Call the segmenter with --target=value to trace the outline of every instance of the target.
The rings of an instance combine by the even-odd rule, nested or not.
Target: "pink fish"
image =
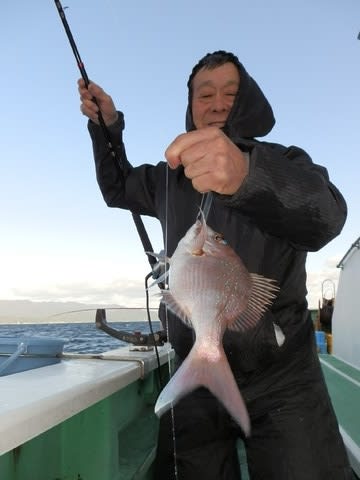
[[[214,232],[203,219],[196,221],[181,240],[169,262],[169,290],[163,290],[163,299],[171,310],[195,330],[195,342],[189,354],[158,397],[155,407],[155,413],[160,416],[196,387],[205,386],[224,406],[241,427],[246,435],[250,435],[250,421],[246,406],[236,383],[223,348],[222,339],[226,329],[242,332],[255,326],[273,300],[278,289],[273,281],[260,275],[249,273],[239,257],[224,239],[222,235]]]

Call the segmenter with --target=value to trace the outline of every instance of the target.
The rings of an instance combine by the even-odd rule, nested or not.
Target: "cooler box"
[[[24,337],[0,337],[0,376],[7,375],[58,363],[61,361],[60,355],[63,351],[65,340],[45,337]]]

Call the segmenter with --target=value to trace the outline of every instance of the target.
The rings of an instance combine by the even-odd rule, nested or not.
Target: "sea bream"
[[[260,275],[248,272],[240,258],[220,234],[213,231],[203,218],[195,222],[180,241],[169,262],[169,289],[162,292],[163,300],[172,311],[195,331],[195,342],[189,354],[159,395],[155,407],[155,413],[160,416],[191,391],[200,386],[206,387],[225,407],[242,428],[246,436],[250,435],[250,422],[246,406],[236,383],[222,345],[222,339],[226,329],[242,332],[255,326],[274,298],[277,290],[275,282]]]

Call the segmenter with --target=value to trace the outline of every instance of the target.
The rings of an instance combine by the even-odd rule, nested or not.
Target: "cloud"
[[[322,304],[323,295],[326,298],[331,298],[337,289],[340,271],[336,266],[340,260],[338,256],[327,258],[318,270],[307,270],[307,286],[308,292],[307,299],[309,304],[309,308],[313,309],[317,309],[319,305],[319,300]]]
[[[63,257],[37,256],[2,257],[2,275],[0,281],[0,298],[7,299],[27,299],[37,301],[52,301],[75,302],[98,304],[113,304],[130,307],[144,307],[146,303],[144,279],[148,271],[147,263],[137,264],[130,258],[123,261],[120,268],[117,262],[99,259],[88,259],[64,256]],[[332,281],[336,289],[338,284],[339,270],[336,266],[340,259],[338,255],[324,260],[322,264],[307,263],[307,276],[308,302],[310,308],[316,309],[322,298],[322,290],[323,282],[327,279],[331,281],[326,285],[325,294],[329,296],[329,287]],[[158,289],[155,285],[150,291],[150,305],[155,308],[159,302]]]
[[[146,299],[144,282],[118,278],[109,282],[93,283],[84,281],[80,282],[67,283],[47,285],[48,286],[21,287],[12,289],[12,298],[18,299],[23,298],[30,299],[36,301],[51,301],[76,302],[96,304],[114,304],[129,307],[146,307]],[[160,292],[154,287],[150,292],[150,305],[156,307],[160,300],[154,295]]]
[[[149,272],[146,263],[137,264],[129,259],[127,263],[123,262],[120,268],[117,262],[106,260],[77,258],[64,256],[58,257],[37,255],[8,258],[2,258],[2,275],[0,281],[0,298],[7,299],[27,299],[37,301],[73,301],[85,303],[110,304],[144,307],[146,303],[144,281],[145,275]],[[158,306],[159,299],[153,294],[159,292],[155,286],[150,292],[151,304]]]

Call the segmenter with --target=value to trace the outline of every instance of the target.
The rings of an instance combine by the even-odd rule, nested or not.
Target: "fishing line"
[[[168,229],[169,207],[169,166],[167,163],[166,167],[165,188],[165,223],[164,240],[164,244],[165,258],[168,258]],[[175,413],[173,405],[171,405],[170,413],[171,415],[171,422],[172,436],[173,448],[174,470],[175,479],[178,480],[177,454],[176,433],[175,417]],[[166,332],[167,338],[169,343],[171,343],[169,332],[169,326],[168,309],[165,304],[165,312]],[[169,348],[168,353],[168,373],[170,379],[173,375],[172,366],[171,353]],[[167,272],[168,266],[168,262],[165,262],[165,273],[168,273],[167,277],[168,281],[167,287],[169,288],[169,272]]]
[[[213,193],[211,190],[210,192],[204,193],[203,192],[200,206],[200,210],[197,217],[197,220],[205,219],[206,222],[207,220],[213,200]]]
[[[145,278],[145,282],[146,302],[146,306],[147,318],[150,331],[150,333],[152,336],[154,342],[154,346],[156,355],[158,368],[157,369],[158,374],[159,390],[160,391],[164,388],[165,384],[163,382],[161,371],[161,366],[159,353],[156,342],[155,341],[155,334],[154,334],[152,322],[150,313],[149,294],[149,290],[148,281],[151,276],[152,278],[152,272],[150,272]],[[168,332],[166,332],[167,336],[168,338]]]

